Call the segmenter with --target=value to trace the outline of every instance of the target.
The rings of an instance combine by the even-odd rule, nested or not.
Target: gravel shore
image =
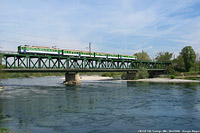
[[[81,77],[80,75],[80,80],[86,80],[91,81],[104,80],[110,80],[114,78],[110,77],[105,77],[97,75],[88,76],[86,75],[82,75]],[[66,78],[60,78],[64,80]]]
[[[145,79],[131,80],[119,80],[122,81],[126,81],[141,82],[157,82],[172,83],[183,83],[192,82],[196,82],[196,83],[200,82],[200,80],[191,80],[181,79],[177,79],[161,78],[147,78],[149,79]],[[86,75],[82,75],[81,77],[80,75],[80,80],[92,81],[105,80],[111,80],[115,78],[109,77],[104,77],[97,75],[88,76]],[[64,79],[66,78],[62,78],[60,79]]]
[[[88,76],[86,75],[82,75],[84,76],[80,76],[80,80],[87,80],[91,81],[102,80],[110,80],[114,78],[110,77],[104,77],[97,75]]]

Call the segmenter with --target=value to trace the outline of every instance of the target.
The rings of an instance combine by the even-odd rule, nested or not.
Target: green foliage
[[[166,72],[166,74],[175,74],[176,72],[172,66],[168,66],[170,67],[167,67]]]
[[[184,79],[193,80],[200,80],[198,77],[187,77]]]
[[[126,79],[127,74],[124,72],[121,74],[121,79]]]
[[[161,62],[170,62],[172,58],[173,54],[174,53],[164,52],[159,52],[158,54],[157,52],[156,59],[155,57],[156,61]]]
[[[142,51],[142,52],[135,53],[134,56],[137,56],[137,60],[140,61],[151,61],[151,59],[147,52]]]
[[[185,65],[184,60],[182,56],[183,55],[179,55],[176,59],[173,60],[173,65],[175,70],[180,72],[184,72],[185,70]]]
[[[0,133],[10,133],[11,131],[6,127],[0,127]]]
[[[135,75],[132,80],[137,80],[138,79]]]
[[[53,76],[63,76],[66,74],[64,73],[10,73],[0,72],[1,76],[0,74],[0,79],[11,78],[27,78],[38,77]],[[1,74],[2,73],[4,74]]]
[[[196,55],[192,47],[191,46],[187,46],[183,48],[180,54],[182,55],[185,65],[185,69],[186,71],[190,71],[191,68],[194,67],[196,56]]]
[[[105,72],[100,75],[106,77],[111,77],[115,78],[119,77],[124,73],[118,72]]]
[[[140,79],[144,79],[149,77],[149,74],[146,68],[142,67],[140,67],[138,73],[138,78]]]
[[[0,65],[0,79],[6,78],[6,73],[2,71],[3,67],[4,66]]]
[[[199,71],[200,73],[200,54],[198,52],[196,55],[196,60],[193,67],[192,67],[190,71]]]
[[[171,80],[172,79],[175,79],[177,77],[174,75],[170,75]]]

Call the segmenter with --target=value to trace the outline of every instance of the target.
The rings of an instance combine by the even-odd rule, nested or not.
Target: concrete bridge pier
[[[64,84],[80,84],[81,83],[79,73],[72,73],[66,72],[65,75],[65,79]]]
[[[136,78],[137,74],[137,72],[127,72],[126,76],[126,80],[134,80],[132,79]]]

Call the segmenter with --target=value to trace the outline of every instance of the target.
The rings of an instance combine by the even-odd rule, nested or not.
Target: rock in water
[[[0,90],[1,90],[5,87],[2,86],[0,86]]]

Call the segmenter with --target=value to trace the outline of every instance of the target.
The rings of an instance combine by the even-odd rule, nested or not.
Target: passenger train
[[[49,55],[66,56],[83,57],[94,57],[98,58],[115,59],[122,59],[137,60],[137,57],[135,56],[124,55],[114,54],[103,53],[95,52],[91,52],[91,53],[86,51],[70,50],[65,49],[53,48],[37,46],[21,45],[22,46],[18,46],[18,53],[23,54],[38,54]]]

